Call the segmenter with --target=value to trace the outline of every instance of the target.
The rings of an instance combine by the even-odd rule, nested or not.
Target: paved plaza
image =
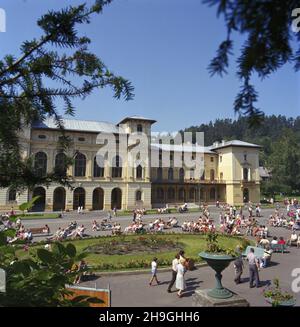
[[[171,272],[160,272],[158,276],[161,283],[159,286],[148,286],[150,273],[137,274],[131,275],[126,274],[120,275],[101,275],[96,280],[80,284],[100,288],[105,288],[109,285],[112,292],[112,306],[130,306],[134,307],[141,306],[160,306],[165,307],[184,306],[188,307],[192,306],[192,295],[197,288],[210,288],[214,286],[215,280],[213,270],[206,266],[201,267],[194,271],[188,271],[186,275],[187,289],[184,297],[180,299],[176,296],[176,292],[172,293],[167,293],[167,285],[171,276]],[[289,249],[290,253],[272,253],[272,262],[269,267],[260,270],[260,278],[263,285],[266,285],[275,278],[279,278],[284,289],[291,291],[291,285],[294,278],[291,275],[293,269],[300,268],[300,249],[293,247]],[[103,212],[88,212],[82,215],[75,213],[67,213],[63,219],[31,220],[23,221],[26,228],[36,227],[40,227],[47,223],[53,233],[59,227],[66,227],[70,221],[75,220],[79,223],[85,225],[87,229],[86,233],[92,236],[110,234],[110,232],[92,232],[92,219],[102,219],[108,215]],[[233,281],[234,271],[232,263],[223,273],[223,285],[248,300],[251,306],[263,306],[267,305],[262,294],[264,287],[250,289],[248,279],[248,266],[245,261],[245,267],[243,275],[243,283],[239,285],[235,285]],[[180,224],[185,220],[194,220],[199,217],[199,213],[192,213],[188,214],[170,214],[160,215],[158,216],[166,220],[170,217],[176,216]],[[278,228],[270,227],[270,236],[282,236],[287,239],[290,235],[290,231],[286,229],[277,227]],[[132,217],[121,217],[111,219],[120,223],[123,229],[131,223]],[[275,210],[272,209],[262,209],[263,217],[258,219],[261,224],[267,224],[269,215]],[[219,209],[212,207],[210,209],[211,215],[218,224]],[[145,215],[142,222],[149,222],[159,215]],[[300,306],[300,292],[295,295],[297,301],[297,305]],[[41,238],[35,238],[36,241]]]

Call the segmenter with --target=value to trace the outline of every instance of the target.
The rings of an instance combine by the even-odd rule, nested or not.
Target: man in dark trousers
[[[241,276],[243,272],[243,262],[242,257],[240,254],[234,262],[235,276],[234,280],[236,284],[240,284],[241,282]]]
[[[251,248],[249,254],[248,253],[247,258],[249,265],[249,276],[250,288],[256,287],[260,287],[259,273],[258,272],[259,266],[259,262],[255,255],[254,254],[254,248]],[[253,283],[255,279],[255,285],[254,287]]]
[[[177,266],[179,263],[180,256],[181,255],[177,254],[176,255],[172,262],[172,277],[167,290],[168,293],[171,293],[171,290],[176,280],[177,274]]]

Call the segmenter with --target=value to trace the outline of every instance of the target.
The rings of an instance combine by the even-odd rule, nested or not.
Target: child
[[[153,260],[151,264],[151,272],[152,276],[150,280],[149,285],[152,286],[152,282],[155,280],[158,286],[159,282],[160,283],[157,278],[157,258],[155,258],[157,257],[153,258]]]

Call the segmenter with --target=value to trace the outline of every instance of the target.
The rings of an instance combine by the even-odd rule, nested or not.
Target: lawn
[[[138,235],[124,236],[104,237],[92,238],[81,240],[77,240],[66,242],[74,244],[78,252],[87,252],[86,261],[98,271],[111,271],[148,268],[154,256],[158,258],[159,267],[170,266],[172,260],[180,248],[185,250],[186,257],[191,258],[196,262],[200,262],[201,258],[197,254],[205,249],[206,243],[205,236],[196,234],[162,234],[160,235]],[[150,251],[121,254],[114,254],[92,253],[86,249],[94,245],[110,247],[113,250],[114,243],[140,242],[146,242],[150,240],[152,242],[174,242],[174,250],[162,251]],[[242,238],[236,237],[219,236],[219,244],[226,249],[233,249],[238,245],[245,245],[246,240]],[[36,249],[42,245],[31,247],[30,252],[24,252],[24,250],[18,250],[16,255],[23,258],[28,257],[35,252]]]
[[[22,220],[40,219],[55,219],[59,218],[59,214],[57,213],[49,213],[39,214],[31,213],[33,214],[27,213],[29,214],[21,215],[23,214],[19,214],[16,216]]]

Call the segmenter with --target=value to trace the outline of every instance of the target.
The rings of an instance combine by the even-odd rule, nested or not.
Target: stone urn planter
[[[208,292],[208,295],[213,298],[221,299],[225,299],[229,298],[233,296],[233,293],[227,289],[222,286],[222,281],[221,283],[222,275],[223,274],[221,274],[224,269],[228,267],[231,262],[232,261],[236,259],[236,257],[230,255],[224,254],[210,253],[206,252],[202,252],[198,254],[202,259],[206,261],[209,266],[216,272],[215,276],[216,280],[216,286]]]
[[[292,307],[296,305],[296,300],[294,299],[285,300],[281,301],[275,301],[271,298],[265,298],[267,302],[273,306],[284,307]]]
[[[292,307],[296,305],[296,300],[293,295],[286,291],[283,291],[280,286],[279,278],[275,278],[273,281],[273,285],[269,285],[264,291],[263,295],[264,295],[266,301],[272,305],[274,307],[278,306],[281,307]]]

